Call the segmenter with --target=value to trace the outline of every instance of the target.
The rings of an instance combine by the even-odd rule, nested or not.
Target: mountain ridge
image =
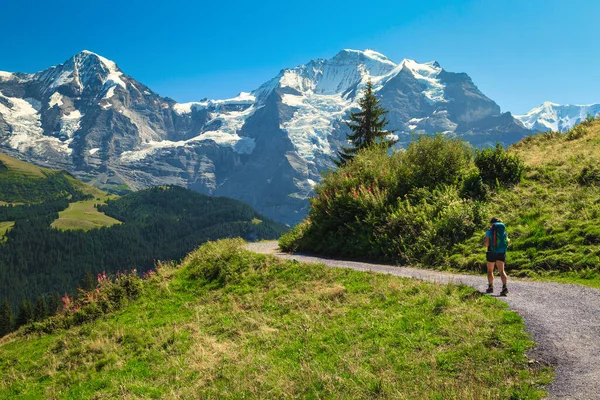
[[[378,52],[345,49],[328,59],[319,59],[291,68],[282,69],[278,75],[251,92],[242,92],[235,98],[183,103],[159,95],[119,69],[116,63],[89,51],[82,51],[60,65],[32,74],[0,73],[0,146],[13,155],[44,165],[64,168],[95,185],[109,190],[124,185],[137,189],[154,185],[175,184],[188,187],[206,194],[234,197],[247,203],[268,216],[289,224],[297,223],[304,215],[313,186],[320,181],[320,173],[333,166],[331,158],[346,139],[347,128],[343,122],[350,111],[357,108],[362,88],[370,79],[383,107],[389,110],[389,128],[396,131],[400,146],[412,141],[412,133],[429,134],[437,132],[465,136],[477,147],[499,142],[512,143],[532,132],[509,113],[501,113],[500,107],[480,91],[467,74],[447,72],[436,62],[420,63],[406,58],[397,64]]]

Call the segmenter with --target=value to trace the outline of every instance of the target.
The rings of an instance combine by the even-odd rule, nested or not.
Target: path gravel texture
[[[556,378],[546,389],[551,399],[600,400],[600,290],[578,285],[528,281],[511,279],[509,275],[509,297],[498,297],[521,315],[537,347],[527,354],[530,358],[543,364],[550,364],[555,370]],[[330,259],[308,255],[280,253],[276,241],[249,243],[246,248],[255,252],[310,263],[318,263],[337,268],[348,268],[361,271],[371,271],[441,283],[463,283],[483,292],[487,287],[486,276],[455,274],[431,270]],[[500,289],[501,285],[499,278],[495,282],[496,296]]]

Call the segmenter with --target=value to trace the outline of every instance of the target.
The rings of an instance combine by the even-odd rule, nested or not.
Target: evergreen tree
[[[80,284],[81,289],[88,291],[93,290],[97,287],[98,281],[97,283],[97,278],[93,275],[91,271],[87,271],[82,280],[81,285]]]
[[[47,304],[48,304],[48,315],[51,316],[56,315],[62,302],[61,300],[61,296],[60,294],[55,292],[54,294],[49,296]]]
[[[29,300],[23,300],[21,306],[17,315],[16,324],[17,328],[27,324],[32,321],[34,316],[33,311],[33,306]]]
[[[13,315],[12,310],[7,300],[4,300],[0,309],[0,337],[4,336],[12,331],[13,323]]]
[[[47,317],[48,315],[48,308],[46,300],[43,296],[38,296],[33,312],[34,314],[34,320],[36,321],[40,321]]]
[[[339,159],[334,162],[339,166],[354,158],[355,154],[361,149],[377,144],[387,149],[397,141],[386,138],[394,131],[385,131],[384,128],[389,122],[385,117],[387,111],[379,105],[379,101],[373,91],[373,86],[370,80],[364,89],[364,97],[359,101],[360,111],[350,113],[350,120],[347,125],[353,133],[348,134],[347,138],[351,143],[352,147],[342,147],[338,154]]]

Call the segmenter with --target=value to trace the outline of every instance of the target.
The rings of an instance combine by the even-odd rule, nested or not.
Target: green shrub
[[[574,126],[570,129],[567,131],[565,136],[567,140],[575,140],[581,138],[587,134],[587,128],[586,130],[587,125],[585,123],[581,123]]]
[[[473,170],[467,175],[462,183],[460,195],[464,198],[469,198],[475,200],[484,200],[487,198],[490,191],[489,186],[484,183],[479,170]]]
[[[440,185],[451,185],[459,183],[472,164],[473,156],[471,146],[466,142],[456,138],[450,138],[443,135],[439,134],[433,137],[427,136],[421,136],[409,145],[404,156],[404,159],[410,172],[409,179],[409,188],[425,187],[434,188]]]
[[[523,177],[525,166],[518,156],[507,153],[499,142],[494,149],[487,148],[476,152],[475,163],[480,172],[480,175],[484,183],[492,187],[518,184]]]
[[[585,186],[600,186],[600,168],[595,165],[587,165],[582,168],[581,172],[577,175],[577,181],[580,185]]]

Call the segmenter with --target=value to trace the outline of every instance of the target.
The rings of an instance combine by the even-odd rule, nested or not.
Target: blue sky
[[[436,60],[448,71],[468,73],[480,89],[507,111],[519,114],[548,100],[560,103],[600,103],[600,54],[598,50],[600,34],[600,0],[560,0],[400,1],[259,1],[111,1],[36,1],[26,2],[7,1],[2,6],[2,29],[0,33],[0,70],[15,72],[34,72],[62,62],[81,50],[88,49],[115,61],[122,70],[161,94],[183,102],[209,98],[233,97],[240,91],[250,91],[277,74],[280,69],[304,63],[311,59],[331,57],[344,48],[377,50],[396,62],[409,58],[422,62]]]

